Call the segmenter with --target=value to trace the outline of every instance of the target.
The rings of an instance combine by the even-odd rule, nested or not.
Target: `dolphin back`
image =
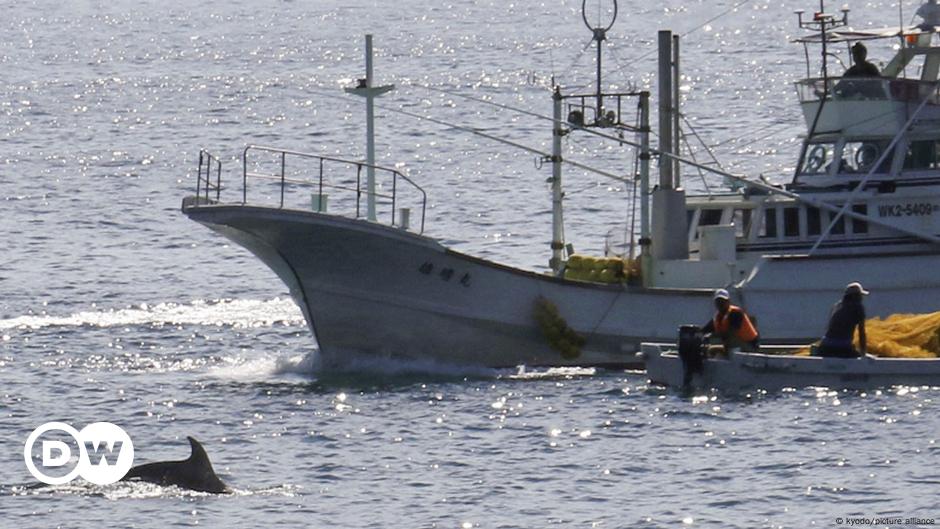
[[[230,493],[231,491],[220,478],[216,475],[206,452],[202,445],[192,437],[187,437],[190,443],[191,451],[189,458],[181,461],[170,461],[150,463],[132,467],[122,480],[137,480],[167,486],[173,485],[190,490],[213,493]]]

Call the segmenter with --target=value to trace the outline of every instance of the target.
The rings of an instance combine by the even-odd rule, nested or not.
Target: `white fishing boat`
[[[869,316],[940,310],[940,98],[937,80],[940,63],[940,47],[934,45],[934,25],[852,31],[845,10],[839,16],[820,12],[799,24],[811,32],[797,43],[822,49],[819,78],[810,74],[816,66],[807,52],[807,78],[795,84],[808,130],[798,154],[797,168],[789,185],[772,185],[689,160],[678,152],[678,39],[667,31],[659,32],[659,146],[650,147],[649,92],[605,93],[599,87],[595,94],[567,94],[560,86],[553,92],[552,153],[541,153],[552,170],[551,273],[541,273],[507,266],[455,251],[423,234],[427,198],[414,177],[375,164],[371,145],[372,99],[391,88],[372,86],[371,50],[367,50],[367,77],[349,92],[367,97],[368,159],[346,160],[259,146],[245,148],[239,185],[223,185],[221,163],[206,151],[201,154],[195,195],[183,199],[183,213],[253,252],[285,282],[314,333],[325,361],[341,360],[346,354],[375,355],[462,365],[636,365],[640,343],[671,341],[678,324],[707,320],[713,288],[728,288],[734,301],[758,317],[763,343],[805,343],[819,337],[830,307],[848,281],[860,281],[870,289]],[[574,165],[625,182],[639,181],[638,212],[637,243],[602,262],[576,256],[564,236],[564,190],[562,138],[570,134],[592,134],[637,149],[636,175]],[[879,77],[845,79],[832,75],[827,66],[833,45],[862,41],[898,49]],[[717,174],[731,185],[725,193],[686,197],[679,168],[687,164]],[[601,49],[607,28],[594,28],[600,77]],[[658,186],[650,182],[651,159],[659,158]],[[307,207],[292,205],[299,193]]]
[[[728,392],[753,391],[757,390],[776,391],[787,388],[822,387],[833,389],[867,389],[897,386],[940,386],[940,359],[910,358],[884,358],[868,356],[857,358],[835,358],[787,354],[785,349],[763,353],[733,352],[727,357],[705,359],[700,370],[687,379],[683,363],[675,345],[644,343],[642,349],[647,375],[652,384],[696,390],[715,389]]]

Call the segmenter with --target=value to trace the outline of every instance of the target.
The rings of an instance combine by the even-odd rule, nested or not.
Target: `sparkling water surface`
[[[857,392],[804,389],[774,394],[688,396],[647,385],[642,373],[580,369],[458,370],[355,359],[340,373],[319,367],[315,342],[279,279],[245,251],[187,219],[179,212],[181,198],[194,190],[198,149],[206,148],[223,159],[224,198],[239,199],[241,150],[250,143],[361,159],[364,149],[363,102],[341,93],[363,72],[363,33],[375,34],[377,82],[398,86],[379,102],[377,133],[379,163],[400,168],[428,191],[427,234],[460,251],[522,268],[546,270],[550,235],[549,169],[536,169],[535,155],[391,111],[398,108],[481,130],[543,151],[551,148],[549,122],[452,95],[477,97],[544,115],[551,113],[551,76],[571,92],[593,91],[594,54],[578,1],[250,1],[162,2],[10,2],[0,20],[0,219],[4,234],[0,256],[0,526],[5,527],[636,527],[838,527],[838,518],[892,516],[940,519],[937,388],[898,388]],[[605,57],[605,89],[653,89],[656,29],[670,28],[683,36],[682,94],[687,118],[728,170],[783,183],[792,171],[802,126],[792,83],[806,73],[793,10],[816,8],[813,3],[755,1],[622,2]],[[134,440],[138,462],[184,458],[189,434],[201,440],[234,495],[216,496],[148,485],[93,486],[82,482],[32,490],[21,452],[29,431],[52,419],[80,426],[103,419],[122,425]],[[631,186],[567,167],[567,236],[580,252],[601,254],[606,232],[631,218]],[[585,135],[566,137],[566,156],[622,174],[632,171],[632,152]],[[880,0],[848,4],[855,27],[897,24],[898,5]],[[687,170],[683,181],[692,191],[705,189],[700,175]],[[587,2],[591,21],[609,12],[607,3]],[[869,56],[884,65],[891,50],[872,46]],[[917,5],[904,1],[902,18],[908,21]]]

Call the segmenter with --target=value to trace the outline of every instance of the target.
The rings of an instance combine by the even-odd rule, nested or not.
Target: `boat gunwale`
[[[277,214],[281,216],[293,217],[303,221],[325,222],[347,228],[407,239],[413,242],[469,262],[514,274],[557,284],[613,292],[636,293],[651,293],[680,296],[697,295],[707,298],[713,294],[713,288],[693,288],[647,287],[622,283],[597,283],[563,278],[532,270],[528,270],[471,255],[449,248],[430,236],[412,232],[396,227],[365,220],[338,215],[290,208],[234,203],[201,203],[186,206],[182,209],[183,213],[197,221],[201,213],[248,212],[256,212],[260,214]],[[811,260],[815,262],[831,260],[859,259],[859,255],[847,254],[818,254],[810,255],[802,254],[765,254],[760,258],[773,261]],[[940,247],[935,251],[867,253],[866,258],[880,258],[933,256],[940,255]]]
[[[713,294],[714,288],[682,288],[646,287],[621,283],[596,283],[569,279],[515,267],[468,254],[448,248],[432,237],[411,232],[394,227],[359,219],[336,215],[296,209],[254,205],[213,203],[193,205],[183,208],[183,213],[200,223],[199,214],[203,212],[219,213],[229,211],[269,213],[275,212],[287,216],[295,216],[301,220],[328,221],[333,224],[345,225],[358,230],[380,232],[403,236],[457,258],[480,265],[519,275],[554,283],[615,292],[646,292],[678,296],[699,295],[705,298]]]

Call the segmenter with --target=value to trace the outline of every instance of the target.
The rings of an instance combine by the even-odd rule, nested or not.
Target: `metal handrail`
[[[281,177],[277,175],[272,175],[261,173],[248,172],[248,176],[252,178],[275,180],[281,182]],[[323,188],[336,189],[356,192],[358,190],[354,187],[325,183],[321,184]],[[311,184],[308,180],[295,179],[291,178],[285,178],[283,183],[290,184],[300,185]],[[384,193],[376,192],[375,196],[379,198],[392,199],[394,195]]]
[[[580,112],[583,123],[577,125],[586,126],[595,126],[600,125],[609,127],[616,126],[621,126],[628,129],[636,128],[630,125],[624,124],[621,120],[623,105],[623,100],[638,96],[640,92],[634,92],[611,93],[601,93],[601,99],[602,103],[609,100],[614,100],[616,110],[612,120],[608,121],[606,115],[602,116],[598,114],[599,109],[596,108],[596,102],[593,106],[589,101],[597,101],[598,94],[570,94],[562,97],[567,103],[569,114],[575,110]],[[593,120],[588,119],[588,114],[589,110],[593,115]],[[614,109],[603,108],[609,111]]]
[[[218,202],[220,198],[221,188],[221,161],[206,150],[201,149],[199,155],[199,161],[197,178],[196,195],[197,199],[202,197],[208,203],[210,200],[210,190],[215,190],[215,200]],[[216,173],[216,181],[214,185],[211,180],[213,165]]]
[[[284,207],[286,188],[288,184],[303,185],[317,185],[318,193],[322,196],[324,187],[329,188],[356,191],[356,219],[361,217],[362,174],[362,168],[372,168],[379,173],[391,174],[392,180],[392,195],[374,193],[374,197],[391,198],[391,225],[396,226],[396,206],[398,202],[397,180],[400,178],[421,194],[421,217],[420,234],[424,231],[426,215],[427,194],[420,186],[398,170],[359,161],[258,145],[247,145],[242,154],[243,175],[242,203],[248,205],[248,177],[256,178],[277,179],[280,184],[280,208]],[[324,163],[337,163],[356,167],[356,188],[324,183]],[[318,161],[318,177],[317,182],[287,178],[287,158],[298,158]],[[248,171],[249,155],[253,151],[270,153],[279,156],[280,170],[278,174],[270,174]]]
[[[854,97],[859,97],[870,100],[884,100],[913,103],[918,103],[926,97],[931,97],[930,104],[937,104],[940,100],[940,94],[935,82],[915,79],[872,77],[830,77],[828,78],[810,78],[801,80],[794,83],[801,103],[820,101],[823,94],[827,94],[827,99],[850,99]]]

